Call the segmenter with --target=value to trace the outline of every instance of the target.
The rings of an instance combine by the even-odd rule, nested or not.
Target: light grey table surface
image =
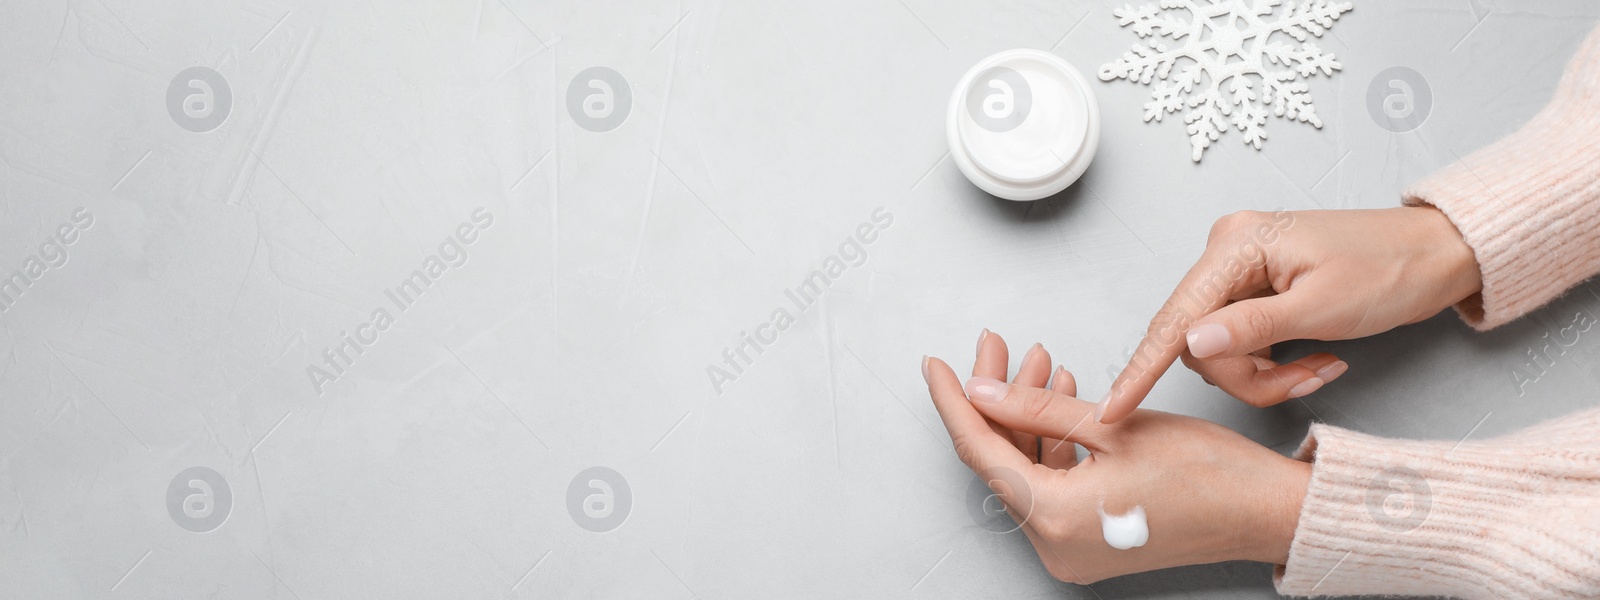
[[[1392,207],[1406,184],[1514,130],[1541,107],[1600,8],[1588,1],[1360,1],[1318,44],[1337,55],[1343,71],[1311,80],[1323,128],[1271,118],[1261,152],[1229,133],[1194,164],[1180,118],[1142,122],[1147,87],[1092,76],[1139,39],[1115,21],[1112,2],[361,2],[4,1],[0,7],[0,272],[10,274],[44,252],[53,264],[0,314],[0,598],[739,598],[864,597],[1273,598],[1267,566],[1240,563],[1167,570],[1078,587],[1051,581],[1021,534],[991,534],[969,514],[972,474],[957,461],[916,369],[925,352],[967,367],[978,330],[988,326],[1021,347],[1040,340],[1097,398],[1154,311],[1201,250],[1211,221],[1234,210]],[[1165,378],[1146,406],[1213,419],[1286,453],[1314,419],[1383,436],[1477,440],[1595,404],[1600,345],[1585,337],[1519,388],[1514,373],[1578,311],[1600,312],[1593,287],[1487,335],[1447,315],[1368,340],[1288,346],[1287,353],[1330,347],[1353,365],[1348,375],[1302,402],[1251,410],[1181,369]],[[979,193],[949,161],[942,117],[956,79],[982,56],[1015,46],[1055,51],[1089,74],[1104,114],[1101,150],[1083,181],[1048,201],[1010,204]],[[1434,99],[1420,129],[1393,134],[1369,116],[1367,90],[1378,72],[1397,65],[1421,73]],[[579,126],[566,104],[574,75],[598,65],[622,75],[632,96],[621,126],[600,134]],[[796,311],[787,295],[879,209],[893,221],[813,307]],[[796,321],[717,394],[706,370],[781,307]],[[393,320],[319,392],[307,372],[382,307]],[[214,68],[232,95],[187,115],[167,98],[181,71]],[[610,517],[592,517],[568,505],[600,490],[574,478],[594,466],[615,471]],[[456,260],[403,311],[387,295],[440,252]],[[94,220],[59,254],[42,248],[75,216]],[[440,248],[465,223],[474,242]]]

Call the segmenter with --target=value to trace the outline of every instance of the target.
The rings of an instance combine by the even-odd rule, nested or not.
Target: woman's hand
[[[964,387],[950,367],[939,359],[925,357],[923,368],[933,399],[961,460],[987,481],[1030,540],[1050,574],[1065,582],[1088,583],[1114,576],[1176,566],[1234,560],[1285,563],[1310,475],[1310,465],[1281,456],[1215,423],[1168,413],[1140,409],[1116,425],[1101,425],[1091,419],[1094,405],[1074,398],[1075,384],[1069,372],[1058,368],[1050,391],[1036,387],[1051,364],[1047,352],[1035,345],[1015,383],[1005,384],[1004,341],[991,332],[980,346],[977,372]],[[1115,516],[1141,506],[1148,516],[1148,543],[1128,550],[1115,550],[1103,538],[1099,510]],[[1004,433],[1012,431],[1041,436],[1042,460],[1023,454]],[[1084,446],[1091,456],[1080,464],[1066,457],[1075,456],[1073,442]]]
[[[1204,252],[1151,322],[1144,339],[1097,409],[1097,421],[1114,424],[1131,414],[1177,357],[1212,384],[1252,405],[1267,406],[1312,393],[1347,370],[1348,365],[1329,353],[1319,353],[1282,365],[1270,360],[1270,345],[1293,339],[1339,340],[1364,337],[1430,317],[1481,290],[1481,276],[1473,252],[1442,212],[1428,206],[1385,209],[1262,213],[1241,211],[1218,220],[1212,229]]]

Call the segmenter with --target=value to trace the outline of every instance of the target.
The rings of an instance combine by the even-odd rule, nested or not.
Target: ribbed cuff
[[[1379,438],[1325,425],[1315,425],[1295,457],[1314,461],[1313,473],[1287,563],[1276,570],[1275,581],[1279,593],[1295,596],[1362,595],[1439,595],[1470,599],[1517,598],[1575,599],[1600,597],[1600,418],[1600,411],[1589,411],[1512,436],[1481,442],[1410,441]]]
[[[1480,150],[1412,185],[1403,195],[1405,205],[1432,205],[1444,212],[1462,233],[1481,267],[1483,291],[1456,306],[1465,320],[1478,330],[1488,330],[1534,310],[1600,271],[1600,33],[1598,29],[1580,46],[1549,106],[1514,134]]]

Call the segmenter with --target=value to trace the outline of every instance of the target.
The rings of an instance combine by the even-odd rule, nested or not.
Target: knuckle
[[[1028,390],[1017,394],[1022,398],[1020,404],[1024,417],[1030,420],[1037,421],[1042,420],[1050,414],[1053,403],[1049,393],[1042,390]]]
[[[1135,351],[1134,360],[1145,354],[1176,345],[1193,320],[1188,310],[1176,300],[1168,300],[1158,311],[1156,315],[1147,326],[1144,341]]]
[[[1061,543],[1069,541],[1075,533],[1075,527],[1067,520],[1057,517],[1034,516],[1033,522],[1036,532],[1043,538],[1054,543]]]
[[[1245,302],[1236,305],[1239,311],[1239,322],[1251,339],[1265,343],[1270,342],[1276,329],[1276,320],[1272,314],[1253,303]]]
[[[1251,227],[1263,219],[1262,212],[1245,210],[1231,213],[1220,218],[1214,223],[1210,233],[1210,240],[1223,239],[1242,232],[1249,231]]]
[[[955,434],[951,436],[954,450],[960,460],[971,468],[977,470],[977,449],[969,435],[963,434]]]
[[[1147,334],[1152,334],[1152,337],[1161,337],[1154,334],[1172,334],[1178,329],[1186,329],[1192,318],[1181,300],[1174,298],[1165,302],[1147,328]]]
[[[1233,222],[1234,214],[1229,214],[1217,219],[1211,227],[1208,236],[1208,242],[1214,242],[1223,237],[1234,227]]]

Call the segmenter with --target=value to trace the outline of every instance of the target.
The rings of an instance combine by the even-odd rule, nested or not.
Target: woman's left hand
[[[1284,564],[1310,477],[1310,465],[1278,454],[1216,424],[1196,418],[1141,409],[1116,424],[1102,425],[1093,420],[1094,404],[1074,398],[1075,384],[1064,368],[1056,371],[1051,390],[1041,389],[1039,373],[1049,372],[1050,356],[1039,346],[1030,351],[1016,382],[1007,382],[1004,341],[991,332],[979,349],[974,375],[964,386],[946,362],[925,357],[923,368],[930,392],[960,459],[988,482],[1025,533],[1051,576],[1066,582],[1089,583],[1120,575],[1184,565],[1239,560]],[[1121,516],[1140,506],[1147,515],[1149,537],[1145,545],[1122,551],[1109,546],[1102,533],[1100,512]],[[1026,456],[1006,434],[1014,432],[1043,437],[1040,457]],[[1080,463],[1062,456],[1073,454],[1072,443],[1083,444],[1091,456]]]

